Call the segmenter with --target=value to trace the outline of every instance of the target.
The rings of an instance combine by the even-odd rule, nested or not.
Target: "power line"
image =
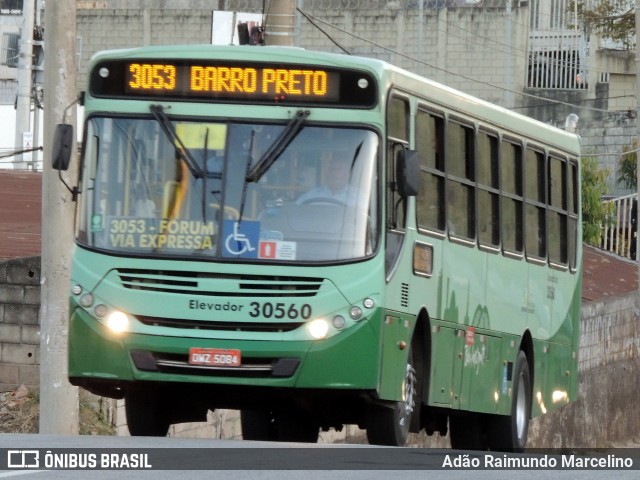
[[[306,18],[309,23],[310,23],[322,33],[335,45],[339,48],[346,54],[350,55],[352,54],[343,47],[325,31],[321,28],[305,13],[299,8],[296,8],[297,11]]]
[[[0,154],[0,159],[9,158],[16,155],[22,155],[23,153],[27,153],[37,151],[43,151],[43,147],[39,145],[39,147],[17,150],[10,151],[9,153],[4,153]]]

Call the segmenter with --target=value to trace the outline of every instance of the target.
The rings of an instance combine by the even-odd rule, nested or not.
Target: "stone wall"
[[[0,392],[14,389],[23,384],[30,388],[39,388],[39,360],[40,340],[39,329],[40,281],[40,257],[29,258],[0,261]]]
[[[593,155],[597,160],[600,169],[607,170],[609,174],[607,178],[608,193],[612,195],[624,195],[636,192],[625,189],[616,183],[618,159],[625,149],[629,150],[632,140],[638,137],[635,111],[620,111],[611,113],[598,122],[587,122],[580,127],[579,133],[582,137],[583,151],[583,156]]]
[[[128,9],[95,9],[79,10],[77,17],[77,33],[82,45],[79,61],[77,80],[78,91],[85,90],[89,61],[95,53],[104,50],[120,49],[152,45],[211,43],[212,10],[194,10],[184,9],[176,10]]]

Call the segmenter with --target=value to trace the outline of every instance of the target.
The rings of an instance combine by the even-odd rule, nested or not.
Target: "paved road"
[[[116,437],[0,434],[0,479],[34,480],[71,479],[164,480],[168,479],[263,480],[379,480],[454,479],[471,477],[475,480],[516,479],[530,480],[533,474],[537,480],[552,479],[601,480],[636,479],[640,477],[640,450],[615,450],[607,453],[618,461],[633,462],[633,469],[581,469],[565,470],[545,468],[537,470],[506,470],[495,467],[496,463],[506,458],[499,454],[493,454],[494,468],[461,470],[442,469],[443,462],[474,462],[484,467],[489,455],[438,449],[392,449],[359,445],[311,445],[177,438]],[[49,470],[45,465],[55,461],[68,466],[74,462],[100,467],[103,457],[121,466],[128,461],[130,467],[151,465],[153,469],[102,470],[98,469],[75,470],[71,469]],[[537,453],[520,457],[507,457],[522,462],[535,460],[539,463],[555,461],[561,466],[563,456],[547,456]],[[22,459],[28,464],[33,464],[36,456],[41,468],[29,469],[7,469],[10,461],[13,466]]]

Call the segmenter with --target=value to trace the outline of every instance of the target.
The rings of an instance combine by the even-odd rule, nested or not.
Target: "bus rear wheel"
[[[171,424],[165,403],[162,396],[159,392],[133,391],[125,393],[125,411],[127,423],[129,431],[132,436],[166,436]]]
[[[403,384],[403,400],[398,402],[388,402],[383,405],[374,405],[369,413],[367,424],[367,438],[369,443],[373,445],[404,446],[408,437],[413,413],[417,407],[417,377],[412,352],[410,352],[408,361],[406,366],[405,377]]]
[[[489,446],[492,451],[522,452],[525,448],[528,435],[528,425],[531,412],[532,393],[530,372],[528,360],[524,352],[520,351],[516,362],[512,390],[512,401],[511,414],[506,416],[494,416],[491,420],[489,427]]]

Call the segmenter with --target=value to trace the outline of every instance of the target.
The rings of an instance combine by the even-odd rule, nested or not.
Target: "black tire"
[[[241,424],[244,440],[292,442],[313,443],[318,441],[319,425],[307,415],[296,409],[290,410],[241,410]]]
[[[491,418],[489,428],[489,446],[492,451],[523,452],[526,446],[528,434],[528,425],[531,414],[532,391],[529,365],[525,352],[519,351],[514,372],[512,391],[512,406],[510,415],[496,415]]]
[[[451,448],[459,450],[488,450],[488,443],[485,430],[484,415],[478,413],[466,412],[461,413],[449,416],[449,433]]]
[[[404,393],[404,401],[388,402],[378,405],[373,405],[368,413],[367,426],[367,437],[369,444],[375,445],[398,446],[404,446],[408,438],[412,417],[415,410],[420,407],[417,380],[412,351],[410,351],[405,373],[405,379],[403,383]]]
[[[171,424],[167,410],[166,403],[162,401],[162,394],[155,392],[132,391],[125,394],[125,412],[129,431],[131,436],[166,436]]]

